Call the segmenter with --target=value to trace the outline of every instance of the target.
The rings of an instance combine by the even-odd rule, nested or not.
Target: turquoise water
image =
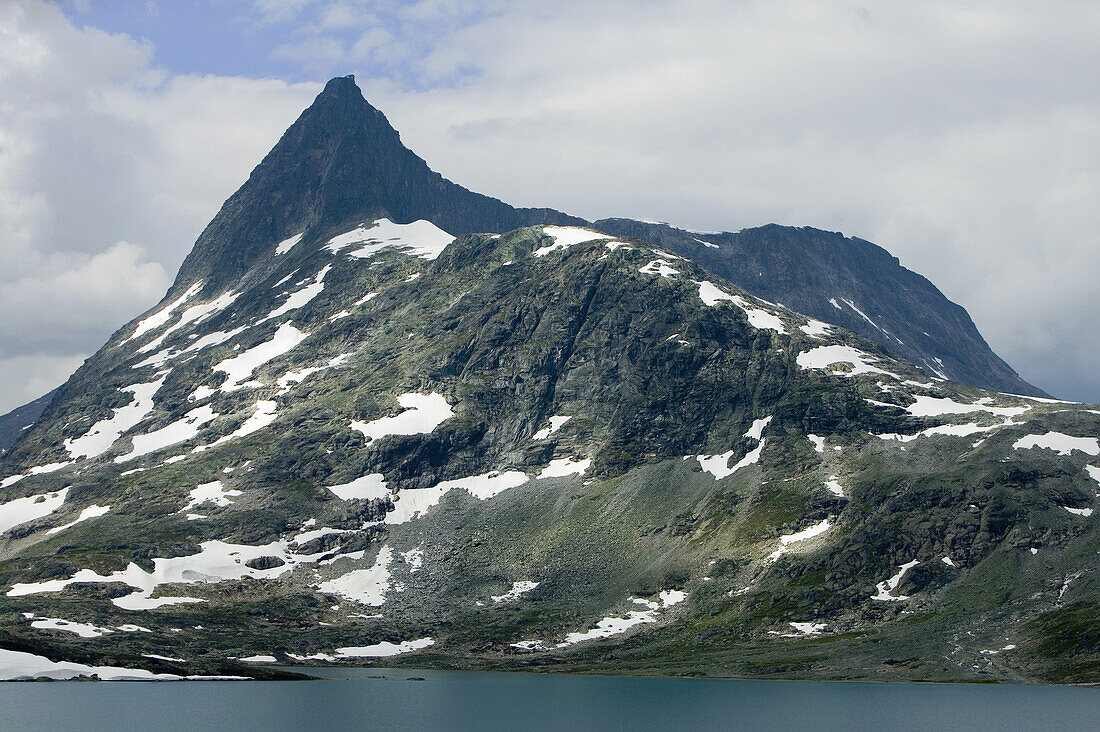
[[[330,671],[328,680],[304,682],[0,683],[0,730],[254,729],[258,730],[339,729],[402,730],[660,730],[743,729],[755,731],[782,729],[845,730],[1100,730],[1100,689],[1053,687],[745,681],[566,676],[368,669]]]

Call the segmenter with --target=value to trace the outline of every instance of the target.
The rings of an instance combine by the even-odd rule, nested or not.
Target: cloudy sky
[[[706,230],[732,230],[773,222],[843,231],[881,244],[968,309],[986,339],[1025,379],[1059,396],[1100,403],[1100,175],[1100,4],[1090,0],[863,2],[800,0],[467,1],[240,0],[47,2],[0,0],[0,413],[36,397],[59,383],[121,325],[159,300],[200,230],[329,78],[354,72],[369,101],[386,113],[407,144],[449,179],[517,205],[550,206],[586,217],[630,216]]]

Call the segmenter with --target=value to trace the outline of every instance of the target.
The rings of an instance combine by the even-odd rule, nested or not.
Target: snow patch
[[[275,252],[275,257],[284,254],[292,249],[296,244],[300,242],[304,233],[304,231],[286,239],[276,245]]]
[[[558,430],[573,417],[569,416],[560,416],[556,415],[549,418],[550,425],[541,429],[534,433],[531,439],[538,440],[542,440],[547,438]]]
[[[384,476],[379,473],[372,473],[356,479],[350,482],[326,487],[333,493],[342,500],[375,500],[382,499],[390,495],[385,483]]]
[[[78,518],[67,524],[57,527],[51,529],[46,532],[47,535],[52,535],[58,533],[74,526],[84,521],[102,516],[109,512],[111,506],[99,506],[94,504],[82,510]]]
[[[1030,407],[996,407],[981,403],[969,404],[957,402],[949,398],[941,398],[922,395],[915,395],[913,404],[906,407],[899,407],[913,415],[921,417],[966,414],[976,412],[986,412],[1005,417],[1013,417],[1018,416],[1030,410]]]
[[[876,585],[877,593],[870,599],[880,601],[900,601],[909,600],[908,596],[891,594],[898,586],[907,571],[920,564],[919,560],[913,560],[898,567],[899,571],[894,575],[886,580]]]
[[[501,473],[494,470],[484,474],[444,481],[430,487],[419,489],[407,489],[399,492],[394,501],[394,510],[389,512],[384,519],[386,524],[393,525],[405,523],[425,513],[430,508],[438,504],[442,497],[451,490],[458,489],[465,490],[472,496],[480,500],[486,500],[508,489],[521,485],[529,480],[528,476],[520,471],[509,471]]]
[[[1100,442],[1095,438],[1075,437],[1056,432],[1048,432],[1043,435],[1029,434],[1016,441],[1013,445],[1013,449],[1021,449],[1040,448],[1052,450],[1062,455],[1068,455],[1077,450],[1093,456],[1100,455]]]
[[[331,269],[331,265],[325,265],[318,273],[312,283],[289,295],[286,301],[280,306],[270,312],[267,316],[256,322],[256,326],[268,320],[277,318],[289,312],[301,308],[318,296],[324,289],[323,279]]]
[[[318,586],[321,593],[338,595],[361,604],[377,607],[384,604],[386,594],[390,588],[390,578],[389,565],[393,558],[393,551],[386,545],[380,549],[373,566],[367,569],[354,570],[335,579],[323,582]]]
[[[230,498],[242,495],[241,490],[227,489],[219,480],[203,484],[190,491],[190,502],[180,512],[184,512],[208,502],[219,507],[224,507],[232,504]]]
[[[398,396],[397,401],[406,410],[396,416],[382,418],[367,422],[353,420],[350,425],[352,429],[359,431],[368,439],[373,440],[392,435],[429,434],[440,424],[452,416],[453,412],[450,406],[442,395],[435,392],[424,394],[409,392]]]
[[[172,558],[153,558],[153,572],[147,572],[134,563],[108,575],[101,575],[90,569],[79,570],[69,578],[16,584],[7,592],[7,596],[14,597],[57,592],[74,583],[124,583],[136,589],[132,594],[113,599],[111,603],[124,610],[148,610],[168,605],[205,602],[194,597],[151,597],[157,586],[165,584],[215,583],[225,580],[237,580],[247,576],[258,579],[274,579],[303,563],[316,562],[322,555],[296,555],[287,550],[288,541],[282,540],[259,546],[232,544],[217,540],[200,543],[200,553]],[[247,562],[264,556],[276,556],[283,560],[282,565],[268,569],[255,569],[247,566]]]
[[[252,413],[237,430],[221,437],[211,444],[195,448],[195,452],[200,452],[240,437],[246,436],[266,427],[273,423],[277,417],[277,405],[275,401],[269,400],[260,400],[254,404]]]
[[[307,334],[297,329],[289,323],[284,323],[278,327],[271,340],[259,344],[237,355],[221,361],[212,368],[213,373],[223,372],[228,376],[219,389],[224,392],[230,392],[241,388],[243,382],[250,377],[257,368],[294,348],[306,338]]]
[[[649,601],[633,597],[629,598],[632,603],[643,606],[646,610],[630,610],[623,616],[609,616],[598,621],[595,627],[587,631],[570,633],[556,647],[561,648],[585,641],[604,639],[624,633],[631,628],[643,624],[656,623],[659,617],[659,613],[683,601],[688,596],[683,591],[661,591],[658,601]]]
[[[848,363],[852,368],[848,371],[839,371],[837,375],[854,376],[867,373],[879,373],[894,376],[892,374],[871,364],[869,360],[871,356],[850,346],[840,345],[830,345],[817,347],[798,354],[795,361],[803,370],[814,369],[828,369],[832,365],[838,363]]]
[[[507,592],[501,595],[491,596],[491,600],[495,603],[502,603],[509,602],[516,599],[539,586],[540,582],[526,581],[518,581],[513,583],[511,589]]]
[[[159,336],[144,346],[138,349],[136,353],[147,353],[156,349],[173,333],[190,324],[197,324],[226,308],[238,298],[241,293],[224,293],[217,298],[211,301],[190,307],[182,313],[179,320],[167,329]]]
[[[657,275],[667,278],[671,278],[680,272],[673,268],[670,262],[664,259],[655,259],[639,269],[639,273]]]
[[[990,431],[1008,426],[1024,424],[1010,420],[1006,420],[999,423],[987,426],[981,426],[975,423],[970,423],[958,425],[941,425],[927,428],[913,435],[904,435],[896,433],[886,433],[874,435],[882,440],[893,440],[903,442],[910,442],[921,437],[939,435],[962,437],[977,433]]]
[[[838,481],[838,476],[831,476],[825,483],[825,487],[836,496],[842,498],[846,497],[846,495],[843,488]]]
[[[807,636],[813,636],[820,635],[827,627],[825,623],[803,622],[790,622],[789,625],[799,634]]]
[[[403,641],[397,644],[386,641],[367,646],[357,647],[344,647],[335,649],[338,658],[366,658],[388,657],[423,649],[434,645],[435,641],[429,636],[415,640]]]
[[[1085,469],[1089,476],[1096,482],[1100,485],[1100,467],[1090,465],[1086,465]]]
[[[760,441],[762,438],[763,431],[772,420],[772,415],[764,418],[754,420],[751,427],[743,436],[749,438]]]
[[[114,410],[110,418],[98,421],[82,436],[75,439],[65,439],[62,443],[72,458],[93,458],[107,451],[122,434],[137,425],[153,411],[154,405],[153,397],[163,384],[169,372],[165,372],[156,381],[123,387],[118,391],[129,392],[134,396],[129,404]]]
[[[408,224],[397,224],[383,217],[369,226],[362,226],[330,239],[324,248],[334,253],[338,253],[345,248],[360,244],[365,245],[349,254],[357,258],[369,258],[386,249],[397,249],[408,255],[430,260],[435,260],[455,238],[430,222],[422,219]]]
[[[543,232],[554,240],[552,244],[538,248],[533,252],[534,256],[542,257],[559,250],[565,249],[577,244],[589,241],[614,239],[615,237],[602,234],[581,227],[543,226]]]
[[[574,474],[582,474],[586,472],[591,464],[591,459],[585,459],[578,461],[574,461],[568,458],[552,459],[548,465],[537,475],[538,479],[558,477],[562,477]]]
[[[808,540],[823,534],[831,528],[830,522],[826,519],[801,531],[791,534],[780,536],[780,547],[768,556],[768,561],[773,562],[788,551],[787,547],[792,544]]]
[[[104,681],[133,681],[178,680],[184,677],[173,674],[153,673],[145,670],[108,666],[93,666],[77,663],[61,661],[52,661],[45,657],[24,652],[0,649],[0,680],[34,679],[43,677],[58,680],[66,680],[82,676],[86,677],[95,676]]]
[[[83,638],[92,638],[99,637],[113,632],[113,630],[88,624],[53,618],[38,618],[31,623],[31,627],[36,629],[61,631],[75,634]],[[24,615],[34,615],[29,612]]]
[[[122,345],[164,325],[170,317],[172,312],[197,293],[201,288],[203,283],[201,281],[193,284],[178,298],[170,303],[160,310],[138,322],[134,332],[119,344]]]
[[[341,354],[331,359],[323,365],[314,367],[308,367],[293,371],[290,371],[277,378],[276,383],[280,389],[278,393],[282,394],[291,390],[295,384],[300,383],[313,374],[342,365],[352,354]]]
[[[732,450],[716,455],[699,455],[695,456],[703,470],[712,474],[716,480],[720,480],[731,475],[740,469],[759,462],[764,447],[767,441],[763,439],[755,448],[748,453],[732,467],[728,467],[728,461],[732,458],[733,452]]]
[[[410,568],[410,573],[415,573],[422,567],[424,551],[419,547],[400,554]]]
[[[783,321],[773,313],[755,306],[747,300],[737,295],[733,295],[725,292],[709,281],[694,281],[699,288],[699,296],[705,305],[714,307],[723,301],[729,301],[744,311],[751,326],[757,329],[771,329],[782,335],[787,332]]]
[[[821,337],[828,336],[832,327],[830,324],[811,318],[806,325],[799,326],[803,333],[812,337]]]
[[[46,516],[57,510],[64,502],[68,494],[69,488],[63,490],[15,499],[0,505],[0,534],[17,526]]]
[[[131,452],[115,458],[114,463],[122,463],[184,441],[192,439],[199,433],[201,427],[219,416],[208,406],[202,406],[187,412],[182,419],[176,421],[156,431],[132,437],[132,447]]]

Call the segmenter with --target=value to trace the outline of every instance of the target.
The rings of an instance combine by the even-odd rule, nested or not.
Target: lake
[[[0,730],[238,729],[274,730],[352,728],[379,730],[458,730],[589,729],[632,730],[739,729],[888,730],[979,730],[1100,729],[1100,689],[1004,685],[885,684],[606,677],[384,669],[311,669],[309,673],[325,673],[326,680],[304,682],[0,683]]]

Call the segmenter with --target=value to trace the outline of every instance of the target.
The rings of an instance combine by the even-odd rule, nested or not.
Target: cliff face
[[[404,224],[422,218],[455,235],[477,231],[505,231],[531,224],[581,223],[581,219],[548,209],[516,209],[498,200],[472,192],[443,178],[404,145],[382,113],[367,103],[351,76],[332,79],[315,101],[288,130],[236,193],[231,196],[201,235],[182,266],[170,294],[178,292],[202,278],[209,290],[240,277],[273,241],[280,241],[299,233],[314,237],[334,232],[341,226],[384,217]]]

